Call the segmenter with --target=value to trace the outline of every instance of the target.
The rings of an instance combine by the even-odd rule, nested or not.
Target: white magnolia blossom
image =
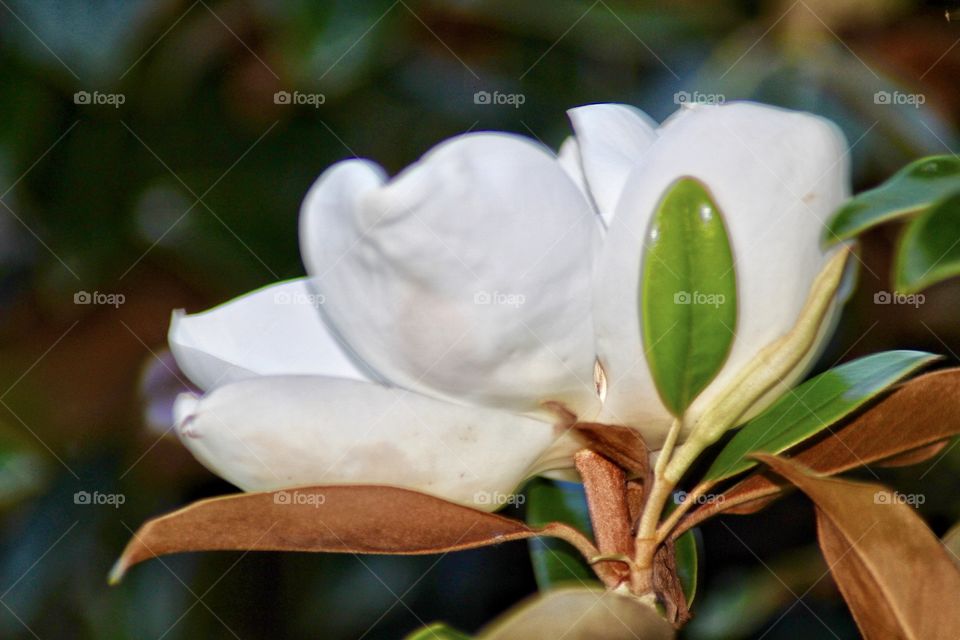
[[[498,133],[472,133],[448,139],[393,179],[369,160],[346,160],[323,172],[307,195],[301,210],[300,241],[308,277],[269,286],[202,314],[175,313],[168,340],[181,369],[206,395],[181,394],[174,412],[182,442],[210,469],[247,491],[315,484],[372,483],[406,487],[493,510],[528,476],[570,467],[577,442],[569,432],[569,419],[635,427],[653,449],[661,445],[672,418],[661,402],[643,354],[638,299],[644,231],[665,188],[682,175],[705,182],[725,216],[737,276],[738,329],[724,367],[688,409],[691,424],[723,392],[752,355],[793,328],[813,282],[829,258],[819,241],[826,218],[849,195],[846,144],[837,127],[820,117],[748,103],[684,108],[659,126],[633,107],[611,104],[585,106],[570,111],[575,133],[556,154],[524,137]],[[818,350],[816,344],[782,385],[795,384]],[[755,413],[773,398],[769,393],[752,409]]]

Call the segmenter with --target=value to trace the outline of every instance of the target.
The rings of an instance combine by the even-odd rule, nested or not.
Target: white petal
[[[169,345],[180,368],[194,384],[205,390],[254,376],[289,374],[306,374],[325,375],[362,380],[368,379],[326,327],[320,313],[322,298],[313,292],[306,279],[297,279],[265,287],[202,313],[186,315],[181,311],[174,312],[168,336]]]
[[[591,207],[551,153],[524,138],[503,134],[467,134],[441,144],[393,180],[381,186],[382,173],[367,162],[351,161],[337,165],[322,175],[306,197],[301,216],[301,247],[307,269],[325,300],[326,317],[363,360],[386,379],[403,387],[479,405],[497,406],[520,412],[539,412],[543,401],[557,401],[584,417],[598,407],[592,374],[594,356],[590,310],[591,267],[601,234]]]
[[[566,173],[592,203],[592,197],[589,192],[583,171],[579,146],[575,137],[569,135],[561,145],[558,151],[557,160]]]
[[[581,163],[589,189],[604,221],[609,225],[624,185],[631,170],[640,163],[649,147],[657,138],[656,123],[643,112],[629,105],[615,104],[594,104],[571,109],[568,113],[576,133]]]
[[[247,491],[272,490],[284,487],[331,484],[384,484],[422,491],[457,502],[492,509],[499,507],[524,479],[539,471],[535,463],[557,438],[553,425],[491,409],[464,407],[411,392],[368,383],[312,376],[282,376],[251,379],[218,388],[201,399],[185,394],[177,405],[178,431],[184,444],[210,470]]]
[[[628,180],[598,266],[595,294],[595,319],[599,357],[608,375],[606,418],[641,428],[651,445],[658,446],[671,420],[659,400],[643,357],[637,299],[643,237],[654,208],[668,185],[685,174],[700,179],[709,187],[725,217],[734,255],[738,296],[738,324],[730,355],[719,375],[689,408],[692,421],[758,350],[786,333],[793,325],[826,256],[818,243],[825,219],[849,194],[849,174],[844,137],[832,123],[812,115],[746,103],[691,108],[672,118]]]

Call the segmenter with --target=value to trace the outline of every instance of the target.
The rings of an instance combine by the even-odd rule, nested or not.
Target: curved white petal
[[[323,299],[312,291],[307,280],[302,278],[269,286],[240,297],[205,312],[187,315],[180,311],[174,312],[168,336],[170,348],[180,368],[193,383],[205,390],[254,376],[289,374],[306,374],[325,375],[362,380],[368,379],[325,326],[319,311]]]
[[[207,468],[245,490],[254,491],[309,485],[338,484],[387,484],[426,492],[449,500],[491,510],[503,505],[505,500],[525,478],[539,471],[536,462],[559,435],[551,424],[491,409],[465,407],[404,390],[368,383],[313,376],[281,376],[250,379],[221,387],[199,399],[184,393],[175,408],[181,440]]]
[[[592,202],[592,197],[590,194],[583,171],[579,146],[576,138],[572,136],[568,136],[563,142],[560,147],[557,154],[557,160],[569,177]]]
[[[609,380],[604,418],[640,428],[651,446],[659,446],[671,419],[661,404],[643,356],[637,298],[643,241],[652,212],[667,186],[680,176],[694,176],[709,187],[725,217],[734,256],[738,296],[738,323],[732,349],[721,372],[689,408],[691,423],[729,382],[739,369],[767,344],[785,334],[794,325],[814,279],[827,260],[818,243],[825,219],[849,194],[849,175],[844,137],[832,123],[816,116],[748,103],[734,103],[729,105],[693,107],[672,118],[629,178],[597,268],[594,306],[598,353]]]
[[[308,194],[301,213],[301,247],[307,270],[325,301],[324,310],[331,325],[369,365],[387,380],[404,387],[472,404],[501,407],[518,412],[541,412],[543,402],[554,401],[585,417],[598,408],[593,379],[594,352],[590,316],[591,269],[600,234],[591,206],[554,157],[540,146],[518,136],[485,133],[460,136],[441,144],[385,185],[381,169],[364,161],[346,161],[323,173]]]
[[[631,170],[640,163],[649,147],[657,138],[656,123],[643,112],[629,105],[617,104],[593,104],[570,109],[568,114],[575,130],[581,164],[591,194],[605,223],[609,226],[624,185]]]

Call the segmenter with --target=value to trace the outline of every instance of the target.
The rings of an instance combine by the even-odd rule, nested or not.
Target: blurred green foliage
[[[178,557],[138,567],[120,587],[107,589],[104,578],[129,535],[146,518],[197,498],[230,490],[144,421],[138,376],[162,351],[171,308],[201,309],[266,283],[301,274],[296,235],[298,203],[314,178],[332,162],[355,155],[374,158],[394,173],[448,135],[479,129],[510,129],[556,147],[568,133],[564,109],[587,102],[629,101],[661,119],[677,108],[677,92],[757,99],[834,117],[849,138],[857,185],[870,187],[913,158],[956,149],[958,47],[956,23],[944,22],[942,6],[895,1],[635,2],[609,0],[301,1],[6,0],[0,4],[0,429],[0,638],[396,638],[437,618],[471,631],[536,588],[523,543],[435,558],[402,558],[218,554]],[[728,637],[793,638],[826,633],[855,638],[854,626],[834,590],[803,595],[811,576],[785,570],[777,581],[757,582],[782,554],[813,539],[810,512],[794,499],[752,519],[727,518],[707,531],[698,604]],[[880,228],[863,239],[861,286],[820,369],[859,354],[890,348],[919,348],[958,357],[957,286],[948,282],[928,292],[924,306],[893,315],[871,304],[874,291],[886,289],[892,232]],[[960,516],[953,488],[960,463],[953,449],[941,462],[881,475],[886,480],[929,497],[923,509],[940,533]],[[786,590],[759,609],[754,600],[729,600],[743,579],[755,590]],[[475,103],[478,90],[525,96],[520,106]],[[277,91],[323,94],[323,104],[276,104]],[[124,295],[119,306],[74,303],[80,292]],[[878,100],[877,92],[924,96],[923,105]],[[694,626],[688,637],[716,637]]]

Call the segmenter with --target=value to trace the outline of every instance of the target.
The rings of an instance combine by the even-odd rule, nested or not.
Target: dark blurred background
[[[524,543],[442,557],[400,558],[224,553],[173,557],[138,566],[119,587],[107,588],[105,575],[133,530],[147,518],[195,499],[234,490],[205,472],[165,431],[164,394],[173,388],[159,364],[171,309],[201,310],[262,285],[303,274],[297,248],[297,206],[312,181],[328,164],[353,156],[371,157],[395,172],[446,137],[469,130],[502,129],[532,136],[555,148],[569,132],[564,111],[578,104],[609,101],[631,102],[660,120],[677,108],[678,92],[762,101],[829,115],[842,126],[851,144],[857,189],[873,185],[913,158],[955,150],[960,101],[960,24],[944,18],[953,3],[854,0],[627,2],[616,0],[277,2],[250,0],[0,0],[0,523],[0,638],[394,638],[439,618],[470,632],[535,588]],[[702,586],[686,638],[856,638],[857,632],[816,552],[811,509],[795,496],[756,517],[725,517],[704,527]],[[960,290],[953,282],[937,286],[917,308],[874,305],[873,293],[888,289],[889,253],[898,230],[888,227],[865,237],[860,285],[819,368],[884,348],[920,348],[947,354],[954,363],[960,350]],[[904,492],[923,493],[922,511],[939,535],[959,517],[960,447],[918,467],[875,473]],[[504,105],[474,99],[478,91],[522,97]]]

